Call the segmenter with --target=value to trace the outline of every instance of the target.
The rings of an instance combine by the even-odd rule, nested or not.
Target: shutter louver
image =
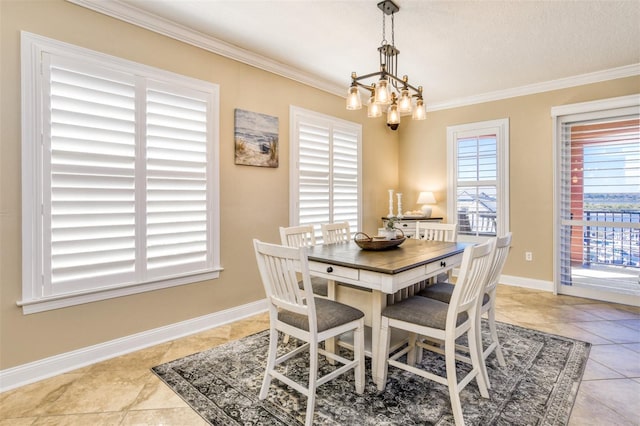
[[[207,128],[206,124],[207,100],[149,88],[147,92],[147,121],[146,134],[147,178],[146,183],[147,205],[147,266],[150,277],[200,268],[205,269],[207,262],[208,229],[207,222]]]
[[[100,74],[88,68],[84,69],[76,64],[69,70],[64,61],[51,60],[48,70],[50,81],[50,171],[51,185],[49,194],[45,193],[45,214],[50,216],[50,264],[44,263],[45,275],[44,294],[83,290],[87,281],[98,287],[104,282],[110,285],[131,282],[134,278],[135,256],[135,86],[131,77],[113,72]],[[50,209],[47,213],[46,199],[50,195]]]

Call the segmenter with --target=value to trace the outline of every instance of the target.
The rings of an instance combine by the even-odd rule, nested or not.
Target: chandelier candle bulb
[[[349,92],[347,98],[347,110],[358,110],[362,108],[362,104],[359,91],[357,85],[353,85],[349,88]]]

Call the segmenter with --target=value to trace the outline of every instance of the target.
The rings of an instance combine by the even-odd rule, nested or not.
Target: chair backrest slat
[[[466,312],[478,307],[479,298],[484,289],[494,256],[496,239],[493,238],[483,244],[470,246],[465,249],[459,275],[451,299],[450,303],[454,308],[450,313],[455,312],[455,316],[461,312]]]
[[[310,247],[316,244],[313,225],[299,225],[301,226],[283,227],[279,228],[282,245],[292,247]]]
[[[337,223],[325,224],[321,224],[323,243],[326,244],[332,244],[349,241],[351,238],[350,226],[348,222],[335,222]]]
[[[430,222],[424,222],[416,221],[416,238],[425,240],[429,240],[449,242],[455,242],[457,239],[457,223],[449,224]]]

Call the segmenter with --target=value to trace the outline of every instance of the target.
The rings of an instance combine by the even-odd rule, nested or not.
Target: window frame
[[[299,169],[299,124],[301,121],[321,126],[325,126],[332,130],[338,130],[348,132],[354,132],[357,136],[357,149],[358,153],[357,164],[357,226],[351,225],[351,233],[357,232],[362,225],[363,216],[362,209],[362,125],[358,123],[348,121],[292,105],[290,108],[290,173],[289,218],[290,226],[296,226],[300,224],[300,212],[298,198],[300,180]],[[319,226],[315,226],[316,239],[319,243],[322,240],[320,232]],[[334,212],[330,210],[330,216],[333,217]],[[332,184],[332,176],[330,176],[330,187]],[[330,196],[330,208],[332,198]]]
[[[220,262],[219,143],[219,89],[218,85],[76,46],[23,31],[21,35],[22,126],[22,299],[16,303],[23,308],[23,314],[39,312],[207,280],[218,278],[221,270]],[[90,288],[86,290],[48,295],[43,293],[44,283],[45,244],[48,240],[44,233],[48,227],[43,223],[44,203],[48,198],[43,195],[48,184],[44,179],[47,172],[43,150],[48,146],[47,137],[49,125],[45,125],[46,115],[44,110],[47,84],[44,80],[47,73],[43,72],[44,61],[48,54],[79,61],[105,69],[124,72],[146,78],[155,84],[169,84],[179,90],[194,90],[206,93],[208,109],[207,130],[207,191],[207,208],[209,240],[207,245],[208,259],[206,269],[141,281],[103,288]],[[136,128],[140,128],[143,123],[138,119],[141,113],[136,106]],[[145,243],[140,236],[136,236],[136,244]],[[141,160],[136,154],[136,164]],[[141,150],[136,143],[136,152]]]
[[[496,194],[497,198],[496,203],[496,235],[504,235],[510,230],[509,215],[509,118],[500,119],[449,126],[447,128],[447,216],[450,222],[457,222],[457,193],[458,187],[457,174],[457,148],[456,144],[458,139],[492,134],[496,134]],[[458,232],[458,241],[465,242],[482,242],[487,240],[490,236],[482,236],[462,235]]]

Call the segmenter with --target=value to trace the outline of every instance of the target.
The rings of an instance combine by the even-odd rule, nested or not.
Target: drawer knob
[[[328,266],[326,271],[328,272],[326,273],[331,273],[333,272],[333,268],[330,266]]]
[[[446,267],[446,263],[445,261],[441,261],[440,264],[441,267]]]

